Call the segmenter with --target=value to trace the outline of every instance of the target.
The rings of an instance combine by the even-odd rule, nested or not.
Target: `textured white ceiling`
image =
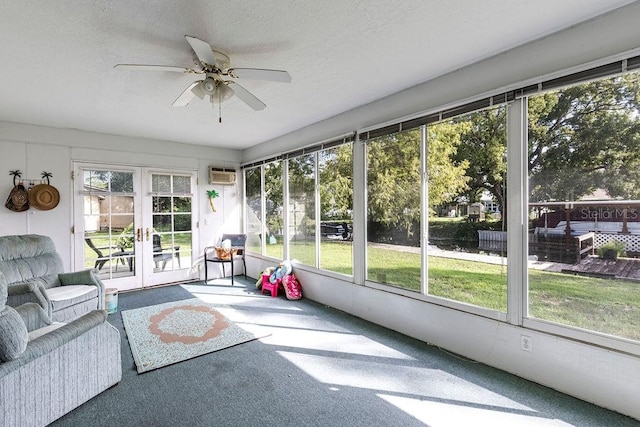
[[[232,148],[247,148],[375,100],[621,6],[632,0],[348,0],[268,0],[203,0],[177,1],[137,0],[33,1],[0,0],[0,121],[6,121]],[[192,52],[183,35],[193,35],[230,54],[232,66],[283,69],[292,74],[291,84],[246,80],[240,83],[268,105],[264,111],[255,112],[235,97],[221,104],[223,122],[218,124],[218,109],[196,98],[185,108],[175,108],[170,104],[192,82],[202,77],[165,72],[120,71],[112,67],[118,63],[135,63],[192,66]]]

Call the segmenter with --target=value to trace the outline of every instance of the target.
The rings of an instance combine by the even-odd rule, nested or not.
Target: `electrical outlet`
[[[531,337],[525,335],[521,335],[521,350],[525,351],[532,352],[532,341]]]

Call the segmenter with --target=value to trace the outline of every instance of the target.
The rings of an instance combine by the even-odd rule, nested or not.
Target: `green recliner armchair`
[[[12,235],[8,236],[0,236],[0,271],[6,278],[8,285],[8,296],[7,305],[14,307],[30,302],[39,304],[53,322],[67,322],[77,318],[91,311],[104,309],[105,287],[94,269],[68,273],[64,273],[62,261],[51,238],[40,235]]]
[[[118,383],[122,378],[120,334],[117,329],[106,321],[107,315],[106,310],[94,310],[68,323],[52,322],[40,305],[33,303],[27,303],[14,308],[6,305],[8,283],[0,272],[0,409],[0,426],[42,426],[47,425],[103,391]]]

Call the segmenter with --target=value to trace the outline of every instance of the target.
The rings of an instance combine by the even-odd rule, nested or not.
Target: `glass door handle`
[[[135,239],[139,242],[143,241],[142,240],[142,230],[143,229],[139,228],[137,230],[137,239]]]
[[[150,239],[150,228],[146,228],[146,240],[149,241]]]

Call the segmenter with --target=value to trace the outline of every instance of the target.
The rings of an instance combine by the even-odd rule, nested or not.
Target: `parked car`
[[[336,236],[341,236],[344,231],[344,230],[343,226],[339,224],[327,223],[321,223],[321,234],[323,237]]]
[[[321,236],[326,237],[330,239],[335,239],[350,240],[352,231],[350,226],[345,222],[341,224],[331,223],[321,223]]]

